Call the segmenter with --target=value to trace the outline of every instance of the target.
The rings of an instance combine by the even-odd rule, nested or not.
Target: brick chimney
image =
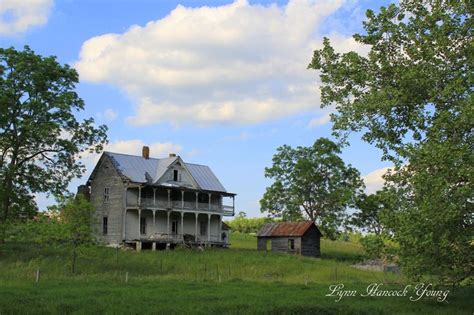
[[[142,157],[146,159],[149,159],[150,150],[148,146],[143,146],[142,151]]]
[[[176,154],[174,153],[170,153],[169,156],[170,158],[175,157],[176,157]]]

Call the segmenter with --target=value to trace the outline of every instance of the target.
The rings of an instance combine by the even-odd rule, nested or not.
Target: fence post
[[[125,283],[128,283],[128,272],[126,272],[125,277]]]
[[[337,281],[337,265],[335,268],[335,281]]]
[[[39,283],[40,277],[40,269],[38,266],[36,273],[36,283]]]

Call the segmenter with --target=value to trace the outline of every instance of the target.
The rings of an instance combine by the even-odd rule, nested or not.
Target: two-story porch
[[[225,246],[228,241],[222,230],[222,216],[234,216],[235,200],[235,194],[222,192],[202,191],[169,185],[154,186],[150,185],[138,185],[126,187],[124,204],[123,239],[126,243],[136,244],[138,250],[143,246],[149,246],[153,249],[167,245],[172,246],[183,242],[194,245],[201,244],[208,246]]]

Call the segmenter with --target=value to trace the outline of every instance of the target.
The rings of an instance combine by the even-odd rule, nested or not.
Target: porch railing
[[[203,203],[199,202],[196,208],[196,202],[192,201],[184,201],[184,203],[180,200],[171,200],[169,203],[168,200],[148,198],[141,198],[140,203],[141,208],[142,207],[159,208],[168,209],[166,208],[179,209],[210,211],[222,212],[228,215],[232,215],[234,211],[232,206],[224,206],[217,204],[211,203],[210,207],[208,203]],[[133,207],[138,207],[138,200],[131,200],[127,199],[126,206]]]

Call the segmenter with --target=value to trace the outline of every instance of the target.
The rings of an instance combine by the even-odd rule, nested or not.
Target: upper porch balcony
[[[130,208],[140,208],[155,209],[191,211],[210,212],[214,212],[219,213],[225,216],[233,216],[235,207],[234,196],[215,192],[203,192],[186,190],[173,188],[153,187],[134,187],[127,189],[126,198],[126,206]],[[231,205],[224,205],[224,198],[231,199]]]

